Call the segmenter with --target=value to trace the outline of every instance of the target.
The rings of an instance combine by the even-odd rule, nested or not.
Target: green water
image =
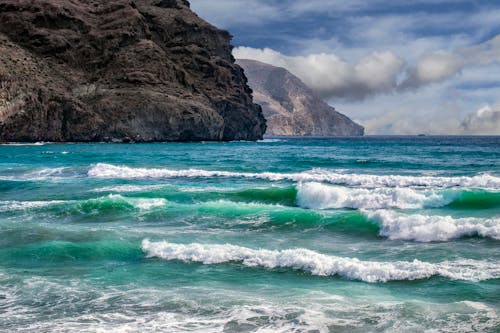
[[[0,146],[0,332],[446,332],[500,332],[500,137],[368,137],[352,138],[266,140],[261,142],[166,144],[41,144]]]

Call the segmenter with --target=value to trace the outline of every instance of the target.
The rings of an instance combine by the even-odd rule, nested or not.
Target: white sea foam
[[[4,212],[24,210],[34,209],[46,207],[53,205],[69,203],[70,201],[53,200],[51,201],[0,201],[0,212]]]
[[[136,199],[132,201],[134,206],[139,209],[144,210],[148,210],[159,207],[163,207],[167,205],[167,200],[162,198],[153,198],[149,199],[139,198],[141,199]]]
[[[11,143],[6,143],[0,144],[0,145],[11,146],[43,146],[48,144],[52,144],[49,142],[43,142],[25,143],[20,143],[15,142]]]
[[[166,206],[167,200],[163,198],[130,198],[117,194],[111,194],[105,197],[97,199],[92,200],[101,201],[108,200],[121,201],[125,202],[135,208],[142,210],[149,210],[154,208]]]
[[[54,181],[62,180],[66,178],[70,178],[81,177],[82,175],[76,172],[68,167],[56,167],[54,168],[45,168],[29,171],[23,173],[19,173],[6,176],[0,176],[0,180],[13,181],[45,181],[56,180]]]
[[[500,240],[500,218],[492,218],[488,219],[476,218],[454,218],[450,216],[433,216],[413,214],[409,215],[387,210],[377,210],[379,211],[365,213],[369,218],[375,220],[380,226],[380,235],[388,238],[392,240],[411,240],[421,242],[444,241],[460,238],[466,236],[473,236],[477,235],[494,239]]]
[[[59,167],[57,168],[46,168],[29,173],[27,176],[28,179],[44,179],[50,177],[56,176],[60,176],[67,169],[64,167]]]
[[[389,208],[416,209],[426,207],[440,207],[449,204],[459,194],[450,192],[439,192],[432,190],[417,190],[409,188],[377,188],[369,189],[332,186],[314,182],[315,183],[302,183],[298,185],[297,201],[298,205],[304,208],[319,209],[351,208],[358,209],[376,209]]]
[[[52,206],[54,205],[81,204],[87,202],[92,202],[99,203],[107,200],[120,201],[124,202],[140,210],[150,210],[154,208],[166,206],[168,200],[161,198],[128,198],[115,194],[111,194],[107,196],[95,199],[90,199],[86,201],[81,201],[71,200],[65,201],[61,200],[41,201],[0,201],[0,212],[7,212],[14,211],[29,210]]]
[[[285,139],[277,139],[267,138],[265,139],[256,141],[259,143],[271,143],[284,142],[287,140]]]
[[[122,193],[131,192],[139,192],[160,189],[169,185],[117,185],[115,186],[108,186],[95,189],[90,191],[91,192],[99,193],[104,192],[118,192]]]
[[[368,282],[384,282],[398,280],[410,280],[425,279],[434,276],[440,276],[452,279],[475,281],[500,278],[500,267],[496,262],[465,260],[460,260],[451,262],[429,263],[416,260],[410,262],[406,261],[386,262],[364,261],[354,258],[348,258],[326,255],[305,249],[270,250],[262,249],[257,250],[228,244],[222,245],[208,245],[195,243],[186,245],[169,243],[165,241],[153,242],[146,239],[142,241],[142,248],[149,257],[155,257],[170,260],[179,260],[189,262],[200,262],[204,264],[217,264],[231,262],[241,262],[244,266],[257,267],[262,267],[270,269],[279,268],[288,268],[306,271],[314,275],[325,276],[332,276],[337,275],[350,279]]]
[[[500,178],[486,174],[477,175],[472,177],[443,177],[421,176],[379,175],[357,174],[338,173],[334,171],[322,169],[315,169],[308,171],[297,173],[278,173],[270,172],[254,173],[223,171],[213,171],[194,169],[175,170],[160,168],[133,168],[125,166],[119,166],[103,163],[99,163],[92,166],[88,172],[88,177],[97,178],[138,179],[147,178],[196,178],[229,177],[251,178],[266,179],[272,181],[289,180],[299,182],[323,182],[353,186],[376,187],[411,187],[415,186],[430,187],[452,187],[456,186],[482,188],[500,188]]]

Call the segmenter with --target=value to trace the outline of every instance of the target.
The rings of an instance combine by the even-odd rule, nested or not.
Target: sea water
[[[258,142],[123,144],[21,144],[0,146],[0,332],[383,332],[500,332],[500,137],[367,137],[363,138],[269,139]]]

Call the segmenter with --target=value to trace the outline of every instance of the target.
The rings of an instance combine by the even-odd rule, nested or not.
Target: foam
[[[59,204],[64,204],[72,201],[51,200],[53,201],[0,201],[0,212],[4,212],[24,210],[34,209],[46,207]]]
[[[162,207],[166,206],[167,202],[167,200],[162,198],[158,198],[146,199],[140,198],[142,199],[136,199],[132,201],[133,205],[137,208],[141,210],[150,210],[155,208]]]
[[[297,201],[298,205],[304,208],[319,209],[351,208],[358,209],[373,209],[390,208],[413,209],[428,207],[441,207],[450,203],[459,194],[455,193],[440,193],[431,190],[421,191],[409,188],[379,188],[369,189],[332,186],[313,182],[315,183],[302,183],[298,185]]]
[[[388,262],[362,261],[356,258],[348,258],[326,255],[305,249],[270,250],[262,249],[257,250],[229,244],[221,245],[207,245],[195,243],[186,245],[169,243],[165,241],[152,242],[145,238],[142,243],[142,248],[148,257],[155,257],[167,260],[179,260],[189,262],[199,262],[205,264],[218,264],[230,262],[239,262],[246,266],[253,267],[263,267],[268,269],[281,268],[287,268],[306,271],[313,275],[324,276],[333,276],[338,275],[348,279],[359,280],[372,283],[402,280],[412,280],[425,279],[434,276],[439,276],[459,280],[477,281],[491,279],[500,278],[500,267],[495,262],[467,260],[460,260],[452,262],[430,263],[415,260],[411,262],[405,261]]]
[[[83,204],[90,203],[103,203],[107,201],[123,202],[140,210],[150,210],[159,207],[166,206],[168,200],[161,198],[128,198],[115,194],[111,194],[107,196],[79,202],[74,200],[65,201],[61,200],[43,201],[0,201],[0,212],[5,212],[27,210],[42,208],[57,205],[72,204],[79,203]]]
[[[374,212],[365,212],[367,217],[377,222],[380,226],[380,235],[388,238],[392,240],[409,240],[422,242],[443,241],[447,241],[467,236],[480,236],[500,240],[500,218],[483,219],[481,218],[454,218],[450,216],[433,216],[413,214],[409,215],[397,213],[393,211],[383,210],[379,210]]]
[[[100,201],[104,201],[109,200],[121,202],[120,201],[127,203],[137,209],[142,210],[152,210],[150,209],[166,206],[167,200],[163,198],[132,198],[124,197],[118,194],[109,194],[108,196],[93,200]]]
[[[119,185],[115,186],[108,186],[95,189],[90,191],[91,192],[97,193],[106,192],[118,192],[122,193],[131,192],[140,192],[144,191],[160,189],[169,185]]]
[[[41,179],[62,174],[67,168],[63,167],[60,167],[56,168],[46,168],[36,171],[32,172],[26,176],[29,178]]]
[[[99,163],[92,166],[88,172],[88,177],[97,178],[136,179],[151,178],[197,178],[230,177],[265,179],[273,181],[289,180],[299,182],[323,182],[353,186],[376,187],[411,187],[415,186],[430,187],[452,187],[456,186],[480,188],[500,188],[500,178],[486,174],[477,175],[472,177],[443,177],[421,176],[382,175],[352,174],[340,173],[329,170],[318,169],[297,173],[276,173],[272,172],[254,173],[223,171],[212,171],[197,169],[174,170],[159,168],[133,168],[125,166],[117,166],[103,163]]]
[[[25,143],[18,143],[14,142],[12,143],[6,143],[0,144],[0,146],[42,146],[47,145],[52,143],[49,142],[43,142]]]
[[[282,139],[274,139],[269,138],[265,139],[256,141],[259,143],[274,143],[281,142],[285,142],[288,140]]]

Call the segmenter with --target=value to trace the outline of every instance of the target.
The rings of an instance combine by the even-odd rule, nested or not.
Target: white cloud
[[[253,59],[287,69],[298,77],[325,99],[338,98],[353,100],[362,100],[377,94],[387,94],[410,89],[416,89],[431,84],[448,80],[459,74],[467,66],[488,65],[500,61],[500,35],[481,44],[464,47],[451,52],[441,50],[425,54],[418,59],[414,65],[408,66],[406,61],[391,51],[374,52],[357,61],[349,62],[341,58],[334,53],[323,53],[300,56],[288,56],[269,48],[261,49],[246,47],[239,47],[234,50],[234,57],[242,59]]]
[[[499,35],[481,44],[458,48],[458,49],[452,52],[447,52],[442,50],[423,55],[417,62],[414,68],[410,69],[408,76],[405,81],[401,84],[401,88],[414,88],[431,83],[443,81],[449,79],[458,74],[467,66],[488,65],[492,63],[500,61],[500,35]]]
[[[191,0],[193,10],[217,26],[238,32],[236,42],[257,45],[262,48],[235,48],[235,57],[255,59],[288,69],[340,110],[365,125],[369,134],[475,134],[490,133],[499,127],[491,129],[484,125],[494,123],[497,108],[495,103],[500,95],[500,35],[490,38],[500,27],[500,6],[491,3],[471,2],[457,4],[457,0],[417,0],[405,5],[378,0],[369,1],[315,0]],[[489,105],[493,112],[491,116],[479,116],[477,110]],[[314,25],[309,24],[314,18]]]
[[[440,82],[450,78],[456,75],[461,71],[465,64],[465,61],[458,56],[454,54],[442,51],[438,51],[423,56],[418,61],[414,68],[410,69],[407,79],[401,84],[401,88],[417,88],[423,85],[436,82]]]
[[[468,134],[475,135],[479,134],[484,135],[500,135],[500,102],[492,106],[490,105],[486,105],[482,107],[473,114],[469,114],[462,122],[460,126],[464,134]]]
[[[349,99],[362,99],[374,94],[391,92],[397,85],[397,78],[404,66],[404,61],[391,52],[375,52],[363,58],[358,62],[352,64],[331,53],[312,54],[307,56],[287,56],[271,49],[257,49],[246,47],[239,47],[234,50],[235,57],[241,59],[253,59],[276,66],[285,68],[297,76],[324,98],[338,97]]]

